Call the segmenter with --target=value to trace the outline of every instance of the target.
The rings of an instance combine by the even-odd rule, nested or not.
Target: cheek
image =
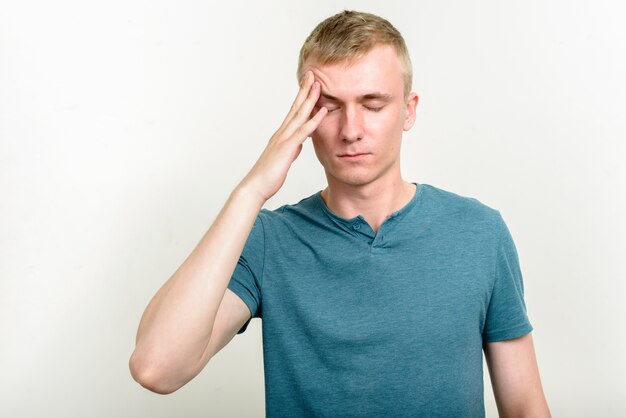
[[[318,157],[321,155],[319,154],[324,152],[325,145],[325,141],[323,137],[319,135],[318,131],[315,131],[311,137],[311,141],[315,152]]]
[[[323,141],[331,136],[332,132],[334,132],[334,123],[327,115],[318,126],[316,130],[313,132],[312,137],[317,141]]]
[[[376,120],[375,125],[375,129],[386,137],[401,137],[403,132],[404,121],[401,115],[387,115],[390,117],[384,118],[380,118]]]
[[[327,146],[326,148],[324,139],[319,137],[319,136],[315,134],[311,136],[311,140],[313,145],[314,151],[318,161],[324,166],[325,166],[327,160],[326,156],[328,155]]]

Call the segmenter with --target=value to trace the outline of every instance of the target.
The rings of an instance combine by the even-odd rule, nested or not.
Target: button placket
[[[382,224],[377,233],[372,243],[374,247],[385,247],[385,238],[387,229],[389,229],[391,223],[396,220],[396,214],[394,213],[388,217],[386,221]]]

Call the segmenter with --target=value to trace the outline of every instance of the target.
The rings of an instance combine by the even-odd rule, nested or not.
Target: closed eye
[[[377,112],[381,111],[384,107],[385,106],[376,107],[368,106],[364,106],[364,108],[368,110],[373,112]],[[331,107],[327,105],[323,107],[326,107],[329,113],[340,109],[340,107]]]

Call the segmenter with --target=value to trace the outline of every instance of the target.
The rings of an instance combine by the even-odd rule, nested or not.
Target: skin
[[[405,205],[412,198],[415,188],[402,179],[400,171],[400,151],[403,132],[409,130],[414,124],[418,96],[411,92],[405,100],[403,96],[404,87],[400,62],[391,46],[378,46],[356,62],[319,65],[313,60],[304,64],[304,68],[311,71],[321,86],[321,96],[315,108],[327,107],[328,113],[312,135],[315,152],[326,173],[328,184],[322,195],[328,207],[340,216],[351,218],[361,213],[376,232],[389,214]],[[484,349],[500,417],[551,417],[542,388],[531,333],[519,338],[485,344]],[[363,158],[347,159],[341,155],[367,153]]]
[[[413,92],[405,98],[401,64],[393,47],[380,44],[355,62],[320,65],[311,59],[304,63],[303,68],[312,72],[321,89],[321,96],[315,108],[328,108],[328,113],[311,136],[316,156],[325,170],[328,186],[321,194],[329,208],[338,215],[348,218],[361,214],[376,232],[388,216],[408,203],[416,191],[414,184],[402,180],[400,168],[400,155],[403,132],[409,130],[414,125],[418,96]],[[346,158],[341,155],[366,153],[358,158]]]
[[[256,163],[233,191],[212,225],[189,256],[153,297],[142,316],[129,366],[134,379],[149,390],[163,394],[175,392],[200,372],[212,357],[228,343],[251,316],[246,304],[227,287],[231,276],[260,209],[283,185],[293,161],[299,156],[304,141],[311,136],[317,157],[325,171],[329,186],[321,194],[330,210],[341,216],[350,218],[361,214],[376,231],[388,215],[404,206],[415,194],[415,186],[403,180],[400,174],[400,148],[403,132],[413,127],[418,97],[414,92],[404,97],[400,65],[394,50],[381,45],[351,64],[318,65],[313,61],[307,62],[298,93],[282,124],[270,139]],[[517,339],[485,344],[484,348],[500,416],[513,417],[550,417],[541,386],[531,335]],[[384,94],[389,100],[366,100],[363,95]],[[347,153],[368,153],[364,157],[349,159],[339,157]]]
[[[483,347],[499,415],[504,418],[525,417],[550,418],[551,414],[542,387],[533,341],[532,332],[521,337],[509,340],[489,343],[485,343]]]
[[[143,314],[137,331],[135,348],[129,360],[129,367],[132,377],[145,388],[160,394],[169,394],[179,389],[199,373],[213,356],[228,343],[251,316],[246,304],[227,287],[255,220],[264,203],[282,187],[292,163],[299,155],[304,141],[312,134],[327,113],[324,107],[311,115],[319,96],[319,86],[310,71],[303,77],[299,91],[284,121],[268,142],[266,147],[255,164],[233,191],[216,218],[198,244],[181,265],[153,296]]]

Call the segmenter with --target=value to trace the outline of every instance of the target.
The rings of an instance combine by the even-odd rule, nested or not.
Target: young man
[[[237,186],[201,242],[153,298],[142,317],[130,366],[133,377],[143,386],[158,393],[172,393],[191,379],[238,333],[243,333],[252,317],[262,317],[267,416],[484,416],[482,354],[484,348],[500,415],[505,416],[550,416],[540,381],[523,295],[523,286],[515,246],[499,212],[478,202],[431,186],[403,181],[400,170],[401,134],[413,126],[418,96],[411,92],[411,65],[403,37],[388,21],[373,15],[345,11],[320,22],[302,47],[298,69],[301,87],[288,115],[246,177]],[[261,208],[280,188],[309,135],[326,174],[329,187],[296,203],[271,211]]]

